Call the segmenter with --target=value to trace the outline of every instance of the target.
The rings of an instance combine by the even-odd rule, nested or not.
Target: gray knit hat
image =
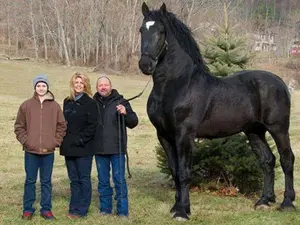
[[[49,89],[49,81],[47,75],[43,74],[40,74],[36,76],[33,78],[33,87],[35,88],[37,84],[37,83],[42,82],[44,82],[47,86]]]

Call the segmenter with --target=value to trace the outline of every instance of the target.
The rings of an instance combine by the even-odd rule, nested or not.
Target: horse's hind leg
[[[278,150],[280,155],[280,161],[285,177],[285,186],[284,199],[280,207],[283,210],[295,210],[295,207],[292,202],[295,200],[295,194],[293,180],[293,175],[294,155],[290,145],[290,141],[288,132],[279,132],[277,133],[271,132],[271,134],[275,141]]]
[[[255,205],[255,209],[262,208],[268,208],[269,206],[269,202],[275,202],[274,185],[274,176],[275,158],[265,138],[266,129],[262,127],[260,127],[255,130],[253,130],[250,132],[246,132],[246,134],[249,140],[251,147],[253,151],[256,155],[259,161],[261,167],[263,171],[264,178],[263,191],[261,198],[257,201]]]

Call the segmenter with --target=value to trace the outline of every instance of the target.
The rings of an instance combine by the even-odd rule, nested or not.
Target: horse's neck
[[[194,68],[194,63],[190,56],[182,49],[178,42],[175,38],[168,38],[167,42],[168,42],[167,52],[165,54],[162,60],[158,64],[158,68],[157,68],[159,72],[160,73],[164,74],[164,77],[170,78],[175,76],[179,76],[183,75],[186,76],[187,71],[185,70],[188,68]]]
[[[176,86],[180,86],[180,84],[184,83],[192,76],[195,66],[192,59],[178,46],[174,45],[169,45],[168,50],[163,59],[159,62],[155,72],[153,76],[153,81],[154,83],[152,91],[157,95],[163,97],[165,94],[167,88],[169,90],[166,92],[172,92],[172,88]]]

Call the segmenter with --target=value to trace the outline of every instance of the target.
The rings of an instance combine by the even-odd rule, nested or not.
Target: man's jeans
[[[82,216],[86,216],[89,207],[91,202],[92,189],[91,180],[91,176],[92,162],[93,156],[79,157],[70,157],[66,156],[65,158],[68,174],[70,181],[71,197],[69,205],[69,213],[72,214]]]
[[[128,195],[127,186],[125,178],[125,154],[115,154],[113,155],[97,155],[95,156],[98,174],[98,188],[100,207],[100,212],[111,214],[112,212],[112,199],[113,191],[110,185],[110,167],[112,167],[112,172],[113,180],[115,187],[116,194],[115,198],[117,201],[117,214],[120,215],[128,216]]]
[[[54,153],[43,155],[33,154],[25,151],[25,160],[24,160],[26,176],[24,188],[23,205],[23,212],[27,212],[34,213],[36,208],[33,208],[34,201],[36,200],[36,186],[35,186],[37,178],[38,171],[39,169],[41,188],[41,199],[40,203],[41,207],[40,212],[43,213],[51,210],[52,206],[51,200],[52,196],[52,185],[51,180],[53,167],[54,157]]]

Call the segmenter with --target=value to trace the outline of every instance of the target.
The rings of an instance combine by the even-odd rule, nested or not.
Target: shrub
[[[203,186],[214,183],[223,186],[230,187],[235,186],[241,193],[248,194],[257,192],[261,189],[263,180],[263,175],[257,159],[255,155],[252,151],[245,135],[233,135],[235,136],[210,140],[205,140],[195,143],[195,150],[193,153],[193,163],[191,175],[192,177],[192,186]],[[156,154],[158,162],[158,166],[161,172],[169,176],[171,175],[167,163],[166,154],[160,145],[156,147]],[[274,149],[274,146],[270,147]]]

